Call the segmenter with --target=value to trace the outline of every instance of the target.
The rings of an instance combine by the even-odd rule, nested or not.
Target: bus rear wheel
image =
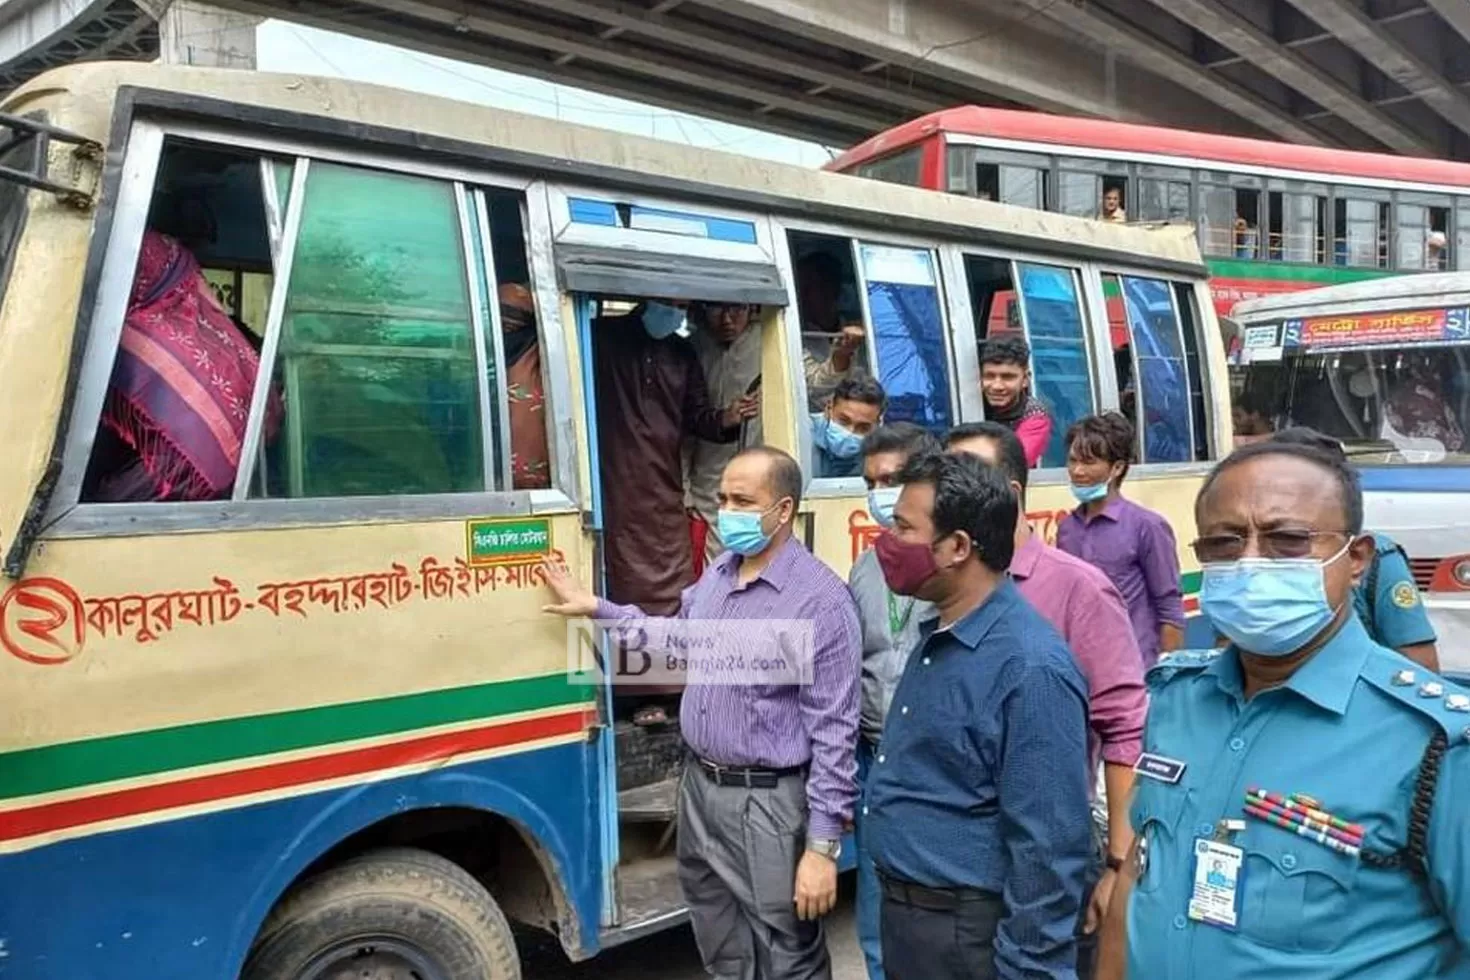
[[[521,980],[520,966],[510,927],[489,892],[459,866],[430,852],[407,847],[371,851],[304,881],[286,895],[268,917],[247,960],[241,980]]]

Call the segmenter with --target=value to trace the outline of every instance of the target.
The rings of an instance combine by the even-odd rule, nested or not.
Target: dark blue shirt
[[[884,874],[931,887],[985,889],[1002,895],[1005,908],[996,937],[996,967],[1001,980],[1039,977],[1075,979],[1075,935],[1091,848],[1087,735],[1087,684],[1061,636],[1006,579],[983,604],[946,630],[936,630],[937,619],[926,622],[894,695],[866,791],[865,828],[874,861]]]

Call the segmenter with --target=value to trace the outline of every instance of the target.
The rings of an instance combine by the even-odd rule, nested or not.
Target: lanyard
[[[890,638],[896,641],[908,622],[916,601],[915,597],[909,597],[906,605],[900,614],[897,601],[894,595],[890,592],[887,597],[890,632]]]

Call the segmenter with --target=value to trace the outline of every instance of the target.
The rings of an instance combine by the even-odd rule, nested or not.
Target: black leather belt
[[[778,769],[724,766],[702,759],[696,756],[690,756],[692,763],[704,773],[711,781],[720,786],[737,786],[749,788],[774,788],[782,777],[806,773],[808,766],[802,765]]]
[[[892,877],[880,871],[879,876],[884,896],[898,903],[931,910],[950,911],[970,902],[994,901],[998,902],[1002,899],[998,893],[976,888],[937,888],[921,885]]]

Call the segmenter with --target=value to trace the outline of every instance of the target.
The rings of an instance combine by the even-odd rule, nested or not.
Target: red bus
[[[1077,215],[1103,218],[1103,197],[1115,192],[1122,212],[1114,220],[1195,223],[1211,274],[1217,312],[1224,316],[1241,299],[1406,272],[1470,269],[1470,164],[1288,144],[1159,127],[964,105],[931,114],[872,137],[831,162],[825,169]]]

